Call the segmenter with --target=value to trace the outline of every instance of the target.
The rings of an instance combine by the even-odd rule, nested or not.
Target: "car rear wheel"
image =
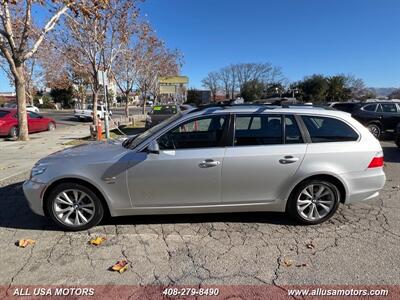
[[[378,140],[381,134],[381,130],[380,127],[376,124],[369,124],[367,127],[370,132],[371,132]]]
[[[45,205],[46,211],[52,220],[60,227],[69,231],[76,231],[85,230],[97,225],[102,220],[104,213],[104,208],[98,196],[90,189],[82,185],[75,183],[62,183],[54,188],[50,193]]]
[[[19,133],[18,127],[15,126],[11,128],[10,131],[9,136],[12,138],[17,138]]]
[[[331,218],[338,208],[340,200],[340,193],[337,187],[329,181],[321,180],[307,180],[302,183],[295,189],[290,198],[287,207],[287,212],[297,220],[304,224],[319,224]]]
[[[52,122],[51,121],[48,125],[48,131],[54,131],[55,129],[56,128],[54,123]]]

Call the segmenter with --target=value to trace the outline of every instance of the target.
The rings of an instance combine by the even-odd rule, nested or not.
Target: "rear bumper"
[[[379,192],[384,186],[386,181],[386,177],[384,172],[382,168],[377,168],[360,172],[356,172],[344,174],[342,176],[348,186],[348,194],[345,200],[346,205],[347,204],[355,202],[368,200],[379,196]]]

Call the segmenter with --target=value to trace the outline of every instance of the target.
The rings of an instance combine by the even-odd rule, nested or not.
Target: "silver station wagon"
[[[385,183],[385,175],[383,169],[383,153],[380,144],[365,127],[344,112],[314,108],[283,107],[258,105],[227,105],[207,107],[181,112],[139,135],[128,138],[124,142],[112,141],[78,146],[55,153],[39,161],[32,170],[30,179],[24,183],[24,192],[31,208],[37,214],[47,216],[65,230],[83,230],[96,225],[102,220],[103,215],[118,216],[152,214],[172,214],[264,211],[286,212],[302,224],[317,224],[327,220],[335,213],[340,204],[367,200],[377,196]]]

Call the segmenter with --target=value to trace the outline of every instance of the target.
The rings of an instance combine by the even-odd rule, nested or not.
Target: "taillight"
[[[382,156],[375,156],[370,163],[368,167],[369,168],[376,168],[383,167],[384,163],[384,157]]]

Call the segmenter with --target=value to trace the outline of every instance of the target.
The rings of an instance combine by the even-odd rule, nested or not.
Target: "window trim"
[[[386,114],[396,114],[400,113],[400,111],[398,105],[395,104],[397,103],[380,103],[377,105],[381,108],[381,112],[380,110],[379,113]],[[383,105],[392,105],[396,108],[396,112],[388,112],[383,110]],[[376,111],[378,112],[378,108]]]
[[[298,115],[294,113],[281,113],[277,112],[277,113],[268,112],[256,113],[237,112],[233,114],[233,125],[230,134],[231,134],[230,145],[226,147],[241,147],[239,148],[248,147],[266,147],[273,146],[292,145],[308,144],[307,134],[303,130],[302,125],[299,121]],[[272,115],[281,116],[282,136],[282,144],[249,145],[239,146],[235,146],[234,142],[236,129],[236,120],[237,116],[273,116]],[[288,116],[293,116],[296,123],[300,132],[303,142],[301,143],[292,144],[286,143],[286,127],[285,118]]]
[[[299,114],[301,115],[297,115],[301,118],[301,122],[302,122],[304,126],[304,130],[306,131],[309,138],[309,144],[317,144],[336,143],[343,143],[356,142],[360,142],[361,138],[361,133],[351,124],[345,120],[339,117],[327,115],[304,114],[303,114]],[[352,129],[358,136],[357,140],[351,141],[342,141],[322,142],[313,142],[310,134],[307,127],[304,122],[303,117],[312,117],[329,118],[337,120],[344,123]]]
[[[226,117],[228,122],[223,132],[221,140],[221,146],[216,147],[212,147],[190,148],[181,149],[159,150],[162,151],[185,151],[198,150],[207,149],[226,148],[228,140],[229,135],[228,135],[231,125],[231,113],[222,113],[220,114],[215,114],[197,115],[190,118],[186,118],[175,122],[175,123],[171,124],[166,128],[164,128],[150,137],[141,144],[138,145],[135,151],[139,153],[140,152],[144,152],[148,146],[152,141],[157,140],[162,136],[172,130],[180,126],[185,123],[194,121],[199,119],[210,118],[219,116]]]

